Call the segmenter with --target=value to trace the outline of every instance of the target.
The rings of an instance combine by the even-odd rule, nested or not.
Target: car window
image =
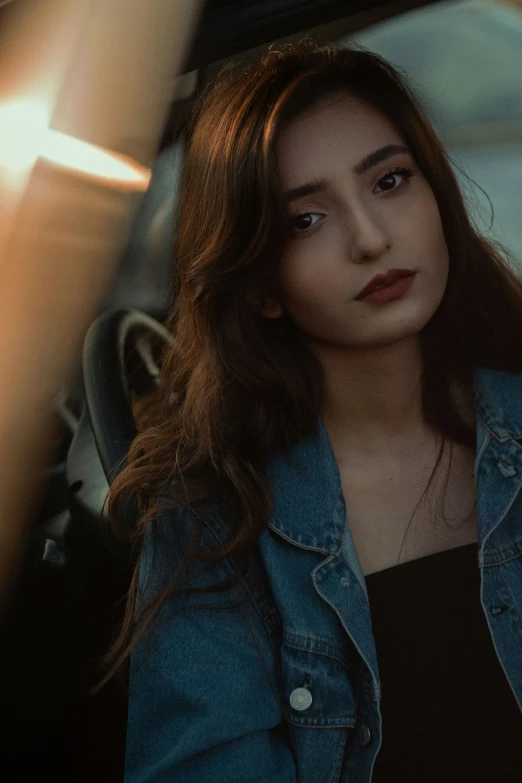
[[[449,153],[465,195],[472,218],[484,234],[503,243],[510,253],[515,270],[522,274],[522,90],[519,83],[522,70],[522,0],[495,2],[484,0],[444,0],[370,24],[373,15],[369,12],[355,20],[353,16],[277,41],[298,40],[308,33],[315,38],[345,44],[355,42],[380,54],[404,72],[420,96],[435,127]],[[175,141],[164,146],[153,167],[151,185],[139,209],[106,306],[136,308],[156,315],[167,310],[170,302],[173,259],[172,245],[176,204],[183,159],[183,143]],[[212,80],[228,60],[209,65],[200,75],[202,85]],[[261,46],[230,59],[259,59],[268,47]],[[189,92],[194,90],[195,74],[190,74]]]
[[[436,128],[456,166],[456,173],[468,198],[468,207],[480,231],[504,244],[513,255],[513,267],[522,274],[522,92],[520,75],[522,71],[522,0],[513,0],[509,4],[482,0],[452,1],[427,6],[364,29],[340,41],[346,43],[356,41],[365,47],[380,54],[405,73],[420,95]],[[461,169],[473,179],[477,186],[470,184]],[[495,214],[492,223],[488,196]]]

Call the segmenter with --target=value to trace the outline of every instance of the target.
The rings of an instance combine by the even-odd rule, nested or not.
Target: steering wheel
[[[160,322],[141,311],[123,309],[104,313],[89,328],[84,342],[83,357],[83,370],[86,405],[96,446],[105,475],[109,484],[124,467],[129,447],[137,432],[131,406],[134,399],[152,390],[159,381],[159,359],[164,348],[172,339],[170,333]]]
[[[83,365],[85,405],[67,455],[66,473],[71,521],[66,533],[65,542],[72,566],[98,607],[106,607],[128,589],[129,569],[133,562],[133,554],[101,524],[101,514],[110,484],[126,464],[128,449],[137,432],[132,412],[133,399],[153,389],[159,380],[159,360],[163,349],[172,339],[170,333],[154,318],[140,311],[123,309],[105,312],[89,328],[84,342]],[[131,497],[126,512],[129,528],[133,527],[138,512]]]

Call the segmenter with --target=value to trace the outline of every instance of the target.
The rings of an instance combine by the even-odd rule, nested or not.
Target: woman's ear
[[[274,319],[279,318],[284,314],[284,309],[283,307],[277,298],[268,294],[265,289],[258,288],[250,290],[247,294],[247,299],[255,311],[259,313],[265,317]]]

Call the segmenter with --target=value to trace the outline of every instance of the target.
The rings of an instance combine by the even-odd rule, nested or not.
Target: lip
[[[403,296],[411,287],[415,277],[415,272],[407,277],[400,278],[390,285],[385,286],[372,291],[364,296],[360,301],[377,305],[382,305]]]
[[[416,271],[409,269],[390,269],[387,273],[377,275],[356,295],[355,299],[358,300],[365,299],[369,293],[373,293],[375,289],[384,290],[383,287],[391,286],[398,281],[405,278],[413,277]]]

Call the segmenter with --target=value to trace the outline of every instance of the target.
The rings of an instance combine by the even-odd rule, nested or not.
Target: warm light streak
[[[49,128],[45,108],[34,100],[17,100],[0,107],[0,166],[14,172],[22,172],[28,169],[40,158],[83,176],[119,189],[145,191],[150,181],[151,171],[130,158]]]

